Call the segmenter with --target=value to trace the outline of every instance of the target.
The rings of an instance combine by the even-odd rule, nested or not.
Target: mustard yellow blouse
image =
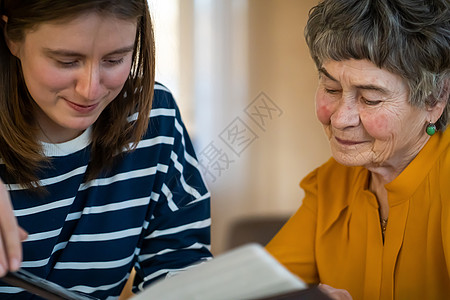
[[[368,171],[361,167],[344,167],[332,159],[308,175],[299,185],[305,190],[305,197],[300,208],[267,246],[267,250],[291,271],[310,284],[325,283],[337,288],[348,289],[354,300],[391,299],[421,299],[450,299],[450,130],[435,134],[405,170],[393,181],[387,185],[389,207],[389,218],[383,243],[376,197],[368,189]]]

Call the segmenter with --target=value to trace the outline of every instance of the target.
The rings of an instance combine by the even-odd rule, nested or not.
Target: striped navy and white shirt
[[[23,244],[24,258],[21,268],[75,291],[85,293],[101,299],[119,296],[132,268],[136,268],[135,292],[153,280],[180,270],[194,263],[210,258],[210,195],[202,178],[192,145],[172,96],[164,86],[156,84],[148,130],[135,151],[127,152],[109,175],[100,175],[94,180],[84,182],[83,178],[90,158],[90,129],[76,139],[62,144],[44,144],[45,154],[51,158],[52,168],[47,168],[41,177],[41,183],[49,192],[43,197],[34,197],[19,185],[8,183],[15,214],[19,223],[30,235]],[[9,286],[0,282],[0,299],[31,299],[35,297],[19,288]],[[0,172],[4,172],[4,165],[0,165]]]

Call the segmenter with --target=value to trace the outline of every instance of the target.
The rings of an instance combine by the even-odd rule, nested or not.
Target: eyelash
[[[57,61],[58,65],[59,65],[64,68],[69,68],[74,67],[77,63],[77,61],[66,62],[62,61]]]
[[[368,100],[364,98],[362,98],[363,102],[367,105],[371,106],[375,106],[379,104],[380,103],[382,102],[378,100],[371,101],[373,100]]]
[[[58,65],[59,65],[64,68],[70,68],[75,67],[78,63],[78,61],[65,62],[63,61],[57,61]],[[109,65],[118,65],[124,62],[124,58],[119,58],[121,59],[113,60],[107,60],[103,61],[105,62]]]
[[[122,63],[123,63],[124,59],[123,56],[122,58],[115,60],[106,60],[107,63],[113,65],[118,65]]]
[[[369,106],[375,106],[381,103],[381,101],[377,100],[368,100],[363,97],[361,98],[363,102],[363,103]],[[331,95],[335,95],[340,93],[340,90],[330,89],[325,88],[325,92]]]
[[[325,91],[326,93],[334,95],[339,93],[340,92],[339,90],[329,89],[325,88]]]

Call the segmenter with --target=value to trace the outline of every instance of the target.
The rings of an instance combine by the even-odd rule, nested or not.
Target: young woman
[[[200,174],[192,145],[172,96],[164,86],[154,83],[154,49],[152,27],[146,0],[101,0],[79,1],[57,0],[3,0],[0,7],[2,38],[0,44],[0,228],[0,275],[22,268],[74,291],[85,293],[101,299],[119,295],[133,267],[136,271],[135,290],[156,279],[210,257],[210,209],[209,194]],[[0,297],[29,298],[29,294],[20,289],[1,284]]]

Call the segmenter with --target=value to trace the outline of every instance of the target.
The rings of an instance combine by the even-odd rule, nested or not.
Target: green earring
[[[426,128],[426,133],[430,136],[434,135],[436,131],[436,125],[433,123],[429,123]]]

